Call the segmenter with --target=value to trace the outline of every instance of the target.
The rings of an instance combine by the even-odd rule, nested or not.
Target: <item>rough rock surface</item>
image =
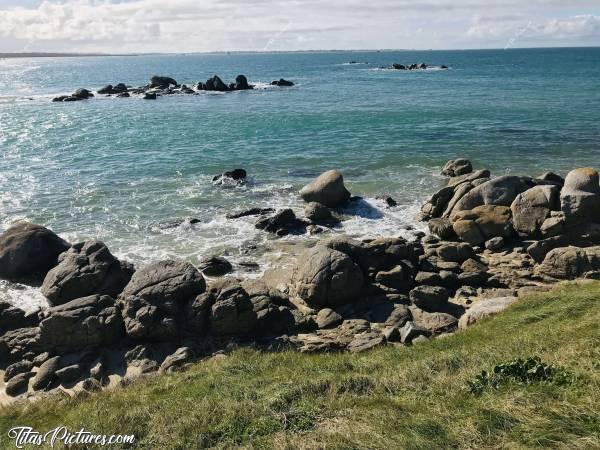
[[[541,228],[547,218],[549,218],[551,211],[559,209],[559,191],[558,187],[550,185],[536,186],[518,195],[511,206],[514,230],[518,233],[530,237],[541,237]]]
[[[47,272],[57,264],[59,255],[69,249],[69,244],[47,228],[24,221],[11,225],[0,237],[0,278],[8,279],[33,278],[43,279]]]
[[[192,265],[183,261],[165,260],[146,266],[135,273],[119,298],[122,308],[127,334],[134,339],[167,340],[177,337],[182,332],[183,311],[187,303],[206,290],[206,283],[201,273]]]
[[[517,196],[521,193],[534,186],[532,179],[526,177],[508,176],[502,176],[493,179],[473,188],[461,198],[453,208],[452,213],[454,215],[460,211],[471,210],[479,206],[487,205],[510,206]]]
[[[294,275],[297,294],[308,304],[317,308],[334,307],[346,303],[351,303],[359,298],[364,282],[361,270],[348,255],[318,244],[316,247],[308,251],[299,259],[300,263]]]
[[[507,308],[519,299],[516,297],[499,297],[501,298],[484,299],[477,302],[471,306],[459,320],[459,328],[464,329],[473,324],[481,320],[496,314]]]
[[[571,171],[567,176],[560,196],[561,208],[570,223],[593,222],[597,221],[600,222],[600,188],[598,172],[594,169],[590,168],[582,168]]]
[[[572,279],[583,276],[585,273],[600,270],[600,246],[582,248],[570,246],[570,247],[555,248],[546,255],[544,261],[535,269],[538,273],[558,279]]]
[[[331,170],[322,174],[310,184],[301,189],[300,194],[302,198],[305,202],[316,202],[332,208],[343,206],[350,200],[350,193],[345,187],[342,174],[336,170]]]
[[[98,241],[88,241],[73,245],[69,250],[60,256],[58,265],[48,272],[41,287],[41,291],[53,305],[63,304],[72,300],[95,294],[102,295],[109,295],[115,298],[120,294],[131,278],[134,272],[133,264],[117,260],[103,243]]]
[[[473,170],[471,162],[469,160],[462,158],[458,158],[460,159],[451,160],[446,163],[442,169],[441,174],[449,177],[453,177],[467,174],[472,172]]]

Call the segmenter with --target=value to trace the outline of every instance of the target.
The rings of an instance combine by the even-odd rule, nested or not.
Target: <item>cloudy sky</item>
[[[369,49],[433,49],[600,45],[600,0],[326,0],[65,0],[0,0],[0,52],[48,51],[83,52],[195,52],[235,50]]]

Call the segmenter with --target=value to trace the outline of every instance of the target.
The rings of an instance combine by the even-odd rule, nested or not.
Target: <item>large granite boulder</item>
[[[483,205],[470,210],[460,211],[454,215],[453,229],[460,239],[474,246],[478,246],[495,237],[502,237],[506,239],[510,238],[514,232],[512,224],[510,208],[505,206]]]
[[[544,260],[536,269],[536,273],[558,279],[574,279],[583,276],[585,273],[600,270],[600,246],[582,248],[570,246],[566,247],[556,248],[547,253]]]
[[[210,328],[212,333],[218,335],[243,335],[248,334],[253,330],[256,321],[256,317],[250,297],[240,284],[234,281],[229,281],[212,286],[207,294],[214,296],[214,301],[211,307],[210,314]]]
[[[350,193],[345,187],[342,174],[336,170],[329,170],[321,175],[311,183],[301,189],[300,194],[305,202],[315,202],[320,203],[328,207],[339,207],[345,205],[350,198]]]
[[[332,307],[347,303],[351,303],[359,298],[364,282],[363,274],[360,268],[347,254],[329,248],[323,245],[318,245],[300,256],[298,265],[294,274],[294,280],[297,294],[308,304],[317,308]]]
[[[462,158],[458,158],[460,159],[451,160],[446,163],[443,167],[441,173],[443,176],[453,177],[467,174],[472,172],[473,170],[471,162],[469,160]]]
[[[170,340],[178,337],[184,329],[183,323],[187,304],[205,291],[206,283],[201,273],[188,262],[169,260],[154,263],[139,270],[132,276],[131,280],[119,297],[124,319],[127,334],[134,339],[163,340]]]
[[[114,257],[104,243],[97,241],[88,241],[73,245],[69,250],[60,256],[58,265],[48,272],[41,287],[41,292],[54,305],[60,305],[72,300],[92,295],[108,295],[115,298],[121,293],[130,280],[135,270],[132,264],[121,261]]]
[[[88,350],[110,345],[119,342],[125,335],[125,330],[121,313],[111,297],[104,295],[94,295],[87,297],[73,300],[62,305],[50,308],[43,313],[44,317],[40,323],[40,336],[39,341],[41,349],[45,351],[64,353]]]
[[[552,185],[540,185],[532,188],[518,195],[511,206],[513,225],[516,232],[527,237],[539,238],[541,235],[541,228],[547,218],[549,218],[551,211],[559,209],[559,187]]]
[[[252,87],[248,82],[247,77],[244,75],[238,75],[235,80],[234,90],[247,90],[252,89]]]
[[[479,206],[487,205],[510,206],[517,196],[535,185],[531,178],[514,176],[502,176],[488,181],[473,188],[460,199],[453,208],[452,216],[461,211],[471,210]]]
[[[562,211],[563,211],[569,224],[576,224],[586,222],[600,222],[600,191],[599,176],[597,171],[591,168],[581,168],[571,171],[567,176],[560,197]]]
[[[413,304],[424,311],[431,312],[439,312],[445,309],[448,302],[449,296],[448,292],[444,287],[422,285],[417,287],[410,291],[410,299]]]
[[[69,248],[69,244],[47,228],[24,221],[20,221],[8,228],[0,237],[0,278],[7,279],[14,279],[29,278],[42,279],[58,262],[58,256]]]

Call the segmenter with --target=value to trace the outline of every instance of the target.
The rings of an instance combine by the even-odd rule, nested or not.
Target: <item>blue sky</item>
[[[0,0],[0,52],[15,51],[182,52],[238,50],[368,49],[389,48],[438,49],[600,45],[600,0],[498,0],[494,1],[472,0],[327,0],[98,0]]]

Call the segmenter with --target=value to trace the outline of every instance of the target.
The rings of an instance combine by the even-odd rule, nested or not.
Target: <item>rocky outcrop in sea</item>
[[[197,267],[188,262],[168,259],[137,267],[114,256],[105,243],[94,240],[69,244],[46,227],[18,221],[0,236],[0,278],[38,286],[51,306],[29,315],[15,304],[0,303],[0,360],[6,395],[27,397],[58,389],[91,391],[111,386],[148,373],[181,370],[194,361],[223,355],[237,346],[250,345],[267,350],[294,349],[301,352],[363,351],[382,345],[410,345],[456,332],[507,308],[525,294],[548,290],[561,281],[581,278],[600,279],[600,186],[598,172],[590,168],[573,169],[564,179],[551,171],[537,176],[494,176],[486,169],[475,170],[468,159],[451,160],[441,169],[448,181],[423,205],[420,218],[427,223],[430,233],[416,233],[413,240],[396,237],[357,240],[342,234],[322,238],[296,258],[292,268],[274,268],[258,279],[242,279],[229,275],[233,266],[222,255],[207,255]],[[291,210],[254,209],[231,214],[230,219],[257,216],[256,227],[277,236],[309,233],[339,224],[339,208],[354,201],[341,173],[331,169],[298,192],[306,205],[304,217],[299,217]],[[241,168],[215,176],[215,185],[245,181],[247,173]],[[160,84],[175,80],[154,80]]]

